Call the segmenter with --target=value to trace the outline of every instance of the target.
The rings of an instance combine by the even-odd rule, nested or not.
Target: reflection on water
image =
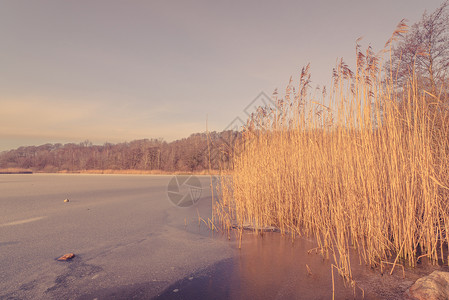
[[[277,233],[265,233],[262,238],[252,234],[245,235],[242,247],[237,257],[217,263],[206,270],[193,274],[169,287],[158,299],[332,299],[332,286],[331,261],[314,252],[310,255],[307,251],[317,246],[312,240],[297,238],[293,244],[289,237],[283,237]],[[334,271],[335,279],[335,299],[362,299],[362,288],[365,294],[365,299],[403,299],[403,294],[418,278],[442,267],[421,265],[415,269],[406,271],[406,279],[402,278],[402,268],[396,268],[392,276],[387,271],[383,277],[378,268],[374,270],[364,265],[359,265],[354,252],[353,273],[354,278],[360,288],[355,289],[345,285],[342,279]]]
[[[297,298],[310,299],[313,297],[317,299],[332,297],[331,279],[330,267],[328,261],[323,260],[322,256],[313,254],[308,255],[306,251],[315,247],[313,243],[305,239],[297,240],[293,244],[289,238],[283,238],[278,234],[265,234],[263,238],[258,238],[253,235],[251,238],[247,237],[247,241],[243,246],[237,268],[235,273],[240,279],[241,284],[238,290],[233,288],[235,299],[252,297],[270,299],[288,299]],[[306,263],[309,268],[310,272],[307,270]]]

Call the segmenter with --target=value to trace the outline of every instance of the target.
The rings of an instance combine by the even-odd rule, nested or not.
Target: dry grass
[[[401,95],[395,92],[394,80],[380,81],[380,59],[369,49],[363,54],[357,46],[357,69],[354,73],[341,60],[334,72],[334,89],[328,96],[324,91],[313,94],[307,91],[310,78],[308,67],[303,69],[299,85],[295,90],[290,80],[284,99],[276,99],[277,109],[262,108],[249,120],[241,141],[234,150],[232,176],[222,176],[221,201],[216,206],[216,216],[227,233],[235,223],[239,229],[249,223],[258,228],[275,225],[283,234],[315,236],[321,250],[333,259],[337,271],[350,281],[352,277],[349,255],[349,248],[357,248],[361,261],[375,267],[390,260],[394,264],[403,263],[414,266],[418,256],[427,256],[434,260],[440,259],[449,263],[442,250],[448,243],[449,207],[447,203],[449,187],[449,166],[448,111],[436,96],[417,90],[417,82],[409,82]]]

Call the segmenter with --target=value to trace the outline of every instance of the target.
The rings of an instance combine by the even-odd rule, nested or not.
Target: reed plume
[[[277,227],[282,234],[315,236],[321,250],[333,259],[336,269],[349,280],[352,276],[348,249],[355,247],[359,253],[360,261],[373,266],[378,266],[387,261],[415,266],[419,255],[449,263],[442,248],[448,246],[449,208],[447,202],[449,191],[449,168],[448,111],[437,97],[419,89],[416,78],[398,90],[394,80],[381,80],[381,58],[370,47],[364,52],[356,45],[357,65],[354,73],[341,58],[333,72],[333,89],[329,94],[324,90],[319,96],[310,92],[310,66],[303,67],[297,88],[290,79],[284,98],[279,98],[277,89],[273,95],[273,106],[260,108],[248,121],[240,141],[235,146],[231,174],[221,177],[221,200],[216,209],[216,215],[228,232],[233,225],[240,229],[245,224],[251,224],[256,229],[271,226]],[[387,45],[407,30],[405,23],[401,22]]]

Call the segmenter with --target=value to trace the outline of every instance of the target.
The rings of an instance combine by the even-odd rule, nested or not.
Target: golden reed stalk
[[[303,69],[298,87],[294,89],[290,80],[284,99],[277,99],[275,95],[276,108],[260,108],[248,122],[240,142],[235,146],[231,173],[221,178],[221,201],[216,207],[216,215],[228,233],[232,225],[240,228],[249,223],[257,229],[266,226],[276,226],[283,234],[315,236],[321,249],[333,258],[336,267],[345,278],[352,279],[348,248],[356,247],[362,261],[373,266],[380,265],[382,261],[404,262],[414,267],[419,255],[448,262],[441,249],[448,246],[449,206],[449,157],[448,112],[441,100],[437,97],[419,89],[415,78],[400,90],[394,84],[394,77],[381,82],[380,60],[369,47],[364,55],[357,46],[357,71],[353,73],[342,60],[334,71],[334,87],[331,93],[310,93],[307,89],[310,79],[308,67]]]

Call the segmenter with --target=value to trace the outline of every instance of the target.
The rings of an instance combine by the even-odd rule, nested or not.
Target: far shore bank
[[[34,172],[30,169],[14,168],[3,168],[5,169],[0,168],[0,174],[31,174]]]
[[[61,171],[36,171],[25,169],[0,169],[0,174],[106,174],[129,175],[217,175],[221,172],[217,170],[205,171],[195,171],[191,172],[185,171],[177,171],[171,172],[159,170],[136,170],[132,169],[128,170],[116,170],[110,169],[102,170],[98,169],[88,170],[83,170],[69,171],[65,170]]]
[[[33,174],[33,172],[31,171],[24,171],[14,172],[4,171],[0,171],[1,176],[2,175],[7,174]]]

